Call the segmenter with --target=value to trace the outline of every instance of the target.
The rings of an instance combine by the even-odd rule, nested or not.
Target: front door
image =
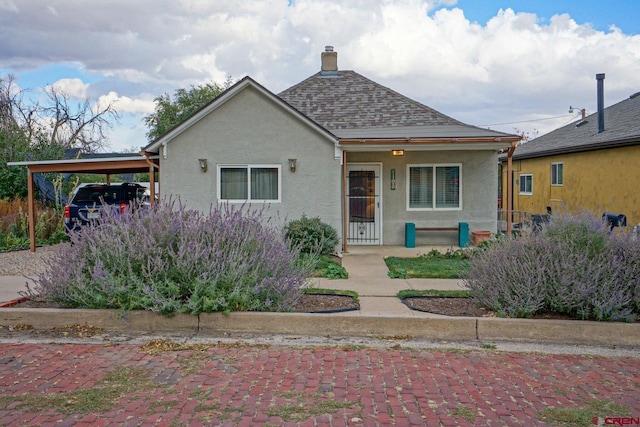
[[[363,245],[381,245],[381,200],[380,196],[381,188],[380,182],[381,164],[359,164],[353,163],[347,165],[347,215],[348,227],[347,240],[348,244]]]

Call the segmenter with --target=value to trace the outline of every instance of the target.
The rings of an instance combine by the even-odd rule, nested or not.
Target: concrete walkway
[[[409,309],[397,296],[398,292],[409,289],[422,290],[430,289],[445,290],[456,290],[465,289],[463,281],[458,279],[394,279],[387,277],[388,269],[384,260],[387,256],[414,257],[428,252],[435,247],[408,248],[397,246],[358,246],[350,248],[349,252],[343,255],[342,264],[349,274],[349,279],[313,279],[311,286],[324,289],[349,290],[358,292],[360,303],[360,312],[353,312],[353,315],[403,317],[412,316],[421,317],[428,316],[428,314]]]
[[[30,279],[23,276],[0,276],[0,304],[11,301],[15,299],[20,298],[21,294],[27,291],[26,283],[33,285],[33,280]]]

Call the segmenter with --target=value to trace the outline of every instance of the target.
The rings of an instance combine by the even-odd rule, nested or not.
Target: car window
[[[117,189],[106,187],[81,187],[77,192],[74,198],[74,203],[83,204],[90,204],[94,203],[101,204],[103,199],[105,203],[114,203],[118,201],[118,193]]]

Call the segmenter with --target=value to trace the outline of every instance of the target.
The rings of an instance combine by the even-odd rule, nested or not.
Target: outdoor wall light
[[[297,164],[297,159],[295,158],[290,158],[289,160],[288,158],[289,168],[292,173],[294,173],[296,172]]]
[[[404,150],[392,150],[392,155],[395,156],[403,156],[404,154]]]
[[[203,173],[206,173],[208,168],[207,159],[205,158],[201,159],[198,159],[200,167]]]
[[[396,188],[396,169],[391,169],[390,172],[390,188],[391,190],[395,190]]]

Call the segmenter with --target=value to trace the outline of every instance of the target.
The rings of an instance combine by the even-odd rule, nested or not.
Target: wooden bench
[[[463,248],[468,246],[469,232],[469,227],[467,222],[460,222],[457,227],[416,227],[415,223],[405,223],[405,247],[411,248],[415,247],[416,232],[421,231],[458,231],[458,245]]]

